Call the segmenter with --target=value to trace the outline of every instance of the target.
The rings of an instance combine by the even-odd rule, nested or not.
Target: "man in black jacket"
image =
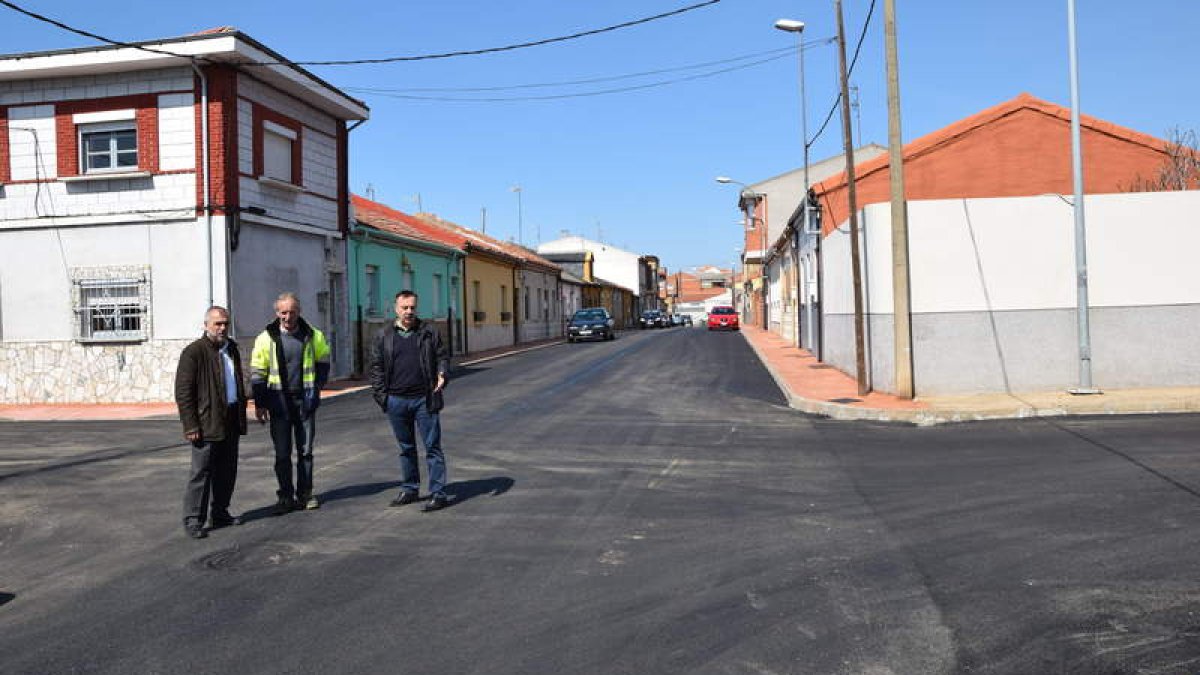
[[[429,478],[430,498],[423,511],[436,511],[448,505],[448,498],[444,490],[447,478],[446,464],[441,446],[440,411],[443,406],[442,392],[445,386],[449,359],[437,330],[417,317],[417,295],[406,289],[397,294],[395,300],[396,321],[379,332],[374,340],[369,371],[375,401],[387,415],[400,448],[401,492],[389,505],[402,506],[419,500],[420,478],[415,431],[419,431],[425,448]]]
[[[206,536],[204,525],[211,495],[212,529],[239,524],[240,520],[230,515],[228,509],[236,479],[239,435],[246,435],[246,394],[242,376],[241,362],[236,343],[228,338],[229,314],[225,307],[213,306],[206,311],[204,335],[187,346],[181,354],[176,374],[175,397],[185,438],[191,445],[191,469],[183,502],[183,520],[186,533],[197,540]]]

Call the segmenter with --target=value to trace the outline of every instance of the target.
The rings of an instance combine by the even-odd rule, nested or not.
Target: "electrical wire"
[[[303,61],[285,60],[255,62],[241,65],[255,67],[278,65],[296,66],[313,65],[335,66],[376,64],[419,61],[478,55],[510,51],[562,42],[614,31],[648,23],[699,9],[719,3],[722,0],[707,0],[699,3],[655,15],[603,27],[555,37],[495,47],[428,54],[347,60]],[[72,33],[112,45],[164,55],[195,60],[202,58],[149,47],[142,44],[119,41],[81,29],[24,8],[8,0],[0,0],[1,5],[38,21],[50,24]]]
[[[656,88],[710,77],[749,68],[790,56],[790,51],[785,53],[739,65],[685,77],[625,87],[573,93],[529,96],[495,97],[471,97],[425,96],[383,92],[373,92],[372,95],[407,100],[454,102],[509,102],[551,100],[600,96]],[[362,89],[346,88],[347,90],[362,93]]]
[[[876,6],[876,0],[872,0],[869,8],[867,17],[865,21],[856,46],[853,57],[849,66],[847,74],[847,80],[853,72]],[[806,148],[811,148],[823,133],[831,120],[842,100],[842,96],[840,91],[830,110],[822,124],[810,142],[806,140]]]
[[[445,93],[450,92],[463,93],[518,90],[589,84],[639,78],[654,75],[692,70],[713,66],[727,64],[763,56],[795,53],[797,49],[794,45],[781,48],[750,53],[717,60],[667,68],[625,74],[574,80],[486,87],[401,88],[371,87],[342,87],[343,90],[361,93]],[[832,37],[803,44],[805,50],[831,43],[837,39]]]

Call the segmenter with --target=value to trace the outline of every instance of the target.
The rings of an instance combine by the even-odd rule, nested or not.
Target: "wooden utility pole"
[[[889,162],[891,197],[891,227],[892,249],[895,392],[898,396],[911,399],[914,395],[911,319],[911,301],[907,212],[904,181],[899,85],[895,15],[895,0],[885,0],[884,11],[885,54],[887,77]]]
[[[865,355],[865,339],[859,228],[857,212],[856,184],[849,98],[845,35],[841,0],[835,0],[835,8],[839,54],[839,69],[841,97],[843,139],[846,165],[850,230],[853,286],[856,365],[856,377],[859,395],[866,395],[870,390],[867,378]]]

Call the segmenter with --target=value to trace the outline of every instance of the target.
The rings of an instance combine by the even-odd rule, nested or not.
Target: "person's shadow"
[[[371,496],[388,490],[397,488],[401,485],[401,481],[386,481],[345,486],[333,489],[317,495],[319,501],[323,505],[346,499]],[[271,504],[253,509],[245,512],[240,516],[243,524],[256,520],[274,516],[275,505]]]
[[[10,593],[6,592],[0,592],[0,606],[6,604],[15,598],[15,594]]]
[[[450,498],[450,506],[456,505],[482,495],[499,496],[510,490],[515,483],[514,479],[504,476],[490,478],[453,482],[446,486],[446,492]]]

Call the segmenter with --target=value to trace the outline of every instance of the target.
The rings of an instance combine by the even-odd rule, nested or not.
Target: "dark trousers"
[[[283,393],[282,397],[287,414],[272,414],[270,418],[270,431],[275,453],[274,469],[278,485],[277,495],[281,497],[306,499],[312,495],[313,483],[313,444],[315,437],[315,413],[305,413],[303,394]],[[292,459],[293,447],[295,451],[295,480],[293,483],[293,468]]]
[[[226,427],[229,431],[227,437],[220,441],[203,441],[191,444],[191,469],[183,501],[183,519],[186,526],[202,527],[207,520],[210,497],[213,514],[222,514],[227,512],[235,485],[237,472],[239,437],[238,433],[239,421],[237,408],[231,405],[227,410]]]

